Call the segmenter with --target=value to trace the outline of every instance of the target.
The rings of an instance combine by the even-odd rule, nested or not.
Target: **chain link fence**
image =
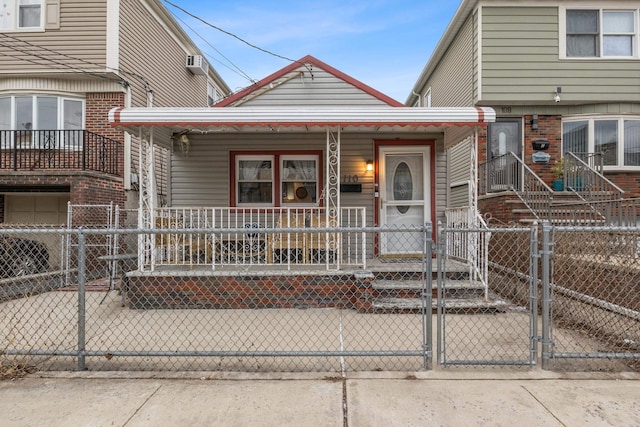
[[[112,228],[3,228],[1,233],[0,296],[0,364],[26,365],[47,370],[144,370],[311,371],[334,372],[385,370],[409,371],[432,368],[432,359],[445,366],[533,366],[542,362],[542,368],[560,370],[638,370],[640,358],[640,261],[639,228],[568,228],[544,226],[528,228],[441,228],[434,248],[431,228],[260,228],[266,243],[272,234],[296,236],[303,242],[296,251],[315,251],[313,256],[292,255],[291,259],[269,261],[250,258],[226,264],[220,260],[198,263],[148,263],[138,255],[158,250],[147,246],[168,235],[182,234],[185,243],[194,230],[165,229],[139,230],[114,222]],[[347,254],[354,233],[358,233],[357,245],[366,256],[366,267],[339,263]],[[212,237],[210,244],[220,244],[223,235],[256,236],[256,229],[196,230]],[[100,218],[107,209],[76,210],[73,217]],[[185,244],[175,255],[186,260],[192,250]],[[335,242],[329,247],[303,245],[321,240]]]
[[[224,266],[200,265],[156,265],[153,269],[139,263],[138,252],[121,252],[91,245],[95,242],[153,242],[168,230],[89,229],[57,231],[53,234],[64,243],[71,242],[62,253],[74,261],[57,263],[65,268],[50,268],[55,282],[44,287],[33,275],[23,276],[30,290],[4,299],[0,304],[1,323],[0,348],[4,360],[13,363],[27,362],[39,369],[147,370],[302,371],[420,370],[430,364],[431,301],[425,302],[431,266],[425,252],[406,258],[382,256],[376,243],[383,233],[387,244],[402,248],[404,244],[392,235],[412,236],[421,251],[430,250],[430,240],[425,227],[411,229],[383,230],[361,229],[370,245],[367,249],[377,261],[368,269],[307,264],[299,257],[282,265],[245,264]],[[218,237],[223,233],[253,233],[251,229],[223,230],[197,230]],[[260,230],[265,235],[285,232],[276,228]],[[336,228],[331,233],[347,235],[347,230]],[[287,229],[287,233],[300,233],[304,230]],[[129,251],[126,244],[118,244],[118,248]],[[182,256],[188,256],[189,248],[184,247]],[[320,239],[326,232],[316,232]]]
[[[550,290],[551,342],[551,368],[559,370],[640,370],[640,228],[590,227],[573,228],[558,227],[551,229],[550,248],[553,254],[551,268]]]

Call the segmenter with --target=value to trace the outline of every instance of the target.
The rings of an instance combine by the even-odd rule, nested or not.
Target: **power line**
[[[229,66],[216,58],[212,58],[212,59],[231,71],[247,79],[247,80],[252,83],[256,81],[253,79],[228,58],[200,34],[192,27],[182,19],[176,16],[179,21],[188,28],[196,35],[201,39],[234,67],[234,68],[229,67]]]
[[[41,56],[33,53],[27,52],[18,48],[0,42],[0,46],[5,47],[14,51],[33,56],[37,58],[41,61],[52,62],[63,67],[53,67],[49,64],[36,61],[23,56],[13,55],[4,52],[0,52],[1,55],[23,61],[27,61],[36,65],[46,65],[54,69],[67,71],[70,70],[79,74],[83,74],[111,81],[115,81],[119,83],[129,85],[129,82],[125,79],[121,77],[115,78],[110,77],[96,73],[78,69],[66,64],[47,58]]]
[[[163,0],[168,4],[197,20],[223,33],[228,35],[253,48],[278,58],[294,63],[299,63],[305,67],[311,74],[313,76],[312,70],[305,64],[299,61],[277,54],[253,44],[232,33],[214,25],[199,17],[189,12],[183,8],[168,0]]]
[[[134,77],[141,82],[147,91],[150,91],[150,83],[140,74],[122,69],[108,67],[104,65],[68,55],[61,52],[50,49],[9,35],[0,33],[0,36],[19,42],[38,49],[58,55],[62,57],[78,61],[85,64],[107,69],[111,71],[119,72]],[[32,55],[40,58],[66,67],[73,70],[77,70],[77,69],[65,63],[62,63],[52,59],[36,55],[35,53],[22,51],[23,53]],[[86,73],[97,76],[100,74],[83,71]],[[5,45],[5,47],[20,51],[19,49]],[[122,77],[121,79],[126,82]]]

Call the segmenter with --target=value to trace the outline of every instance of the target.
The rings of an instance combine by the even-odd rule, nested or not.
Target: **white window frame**
[[[321,159],[319,154],[291,154],[283,150],[270,153],[263,153],[251,154],[246,152],[233,154],[233,159],[235,171],[233,175],[235,189],[234,190],[234,207],[313,207],[318,205],[320,194],[320,188],[322,184],[320,180],[321,173],[320,169],[321,165]],[[272,176],[268,181],[272,183],[272,190],[271,203],[240,203],[240,161],[271,161],[272,167]],[[309,203],[292,201],[285,202],[285,196],[282,191],[283,184],[287,182],[292,182],[283,176],[284,162],[292,160],[307,161],[311,160],[315,162],[315,176],[313,180],[315,183],[315,194],[310,198],[315,201]],[[261,180],[259,178],[255,180],[247,180],[247,182],[266,182],[267,180]],[[305,180],[306,183],[312,180]]]
[[[305,207],[314,206],[318,200],[320,183],[319,180],[319,158],[317,155],[289,154],[284,154],[279,156],[279,172],[280,170],[278,188],[280,196],[279,203],[281,207],[288,206],[298,206]],[[316,200],[316,202],[309,202],[307,203],[294,201],[297,197],[294,193],[294,198],[289,201],[285,201],[285,195],[280,193],[284,183],[289,183],[301,182],[301,180],[290,180],[283,176],[284,166],[285,161],[315,161],[315,175],[313,180],[305,180],[305,182],[315,181],[315,193],[311,198],[312,200]]]
[[[5,0],[0,3],[0,9],[2,9],[5,4],[11,4],[12,10],[10,16],[3,13],[0,19],[0,32],[40,31],[44,30],[45,14],[45,8],[46,0],[38,0],[34,3],[25,3],[26,0]],[[26,27],[22,27],[19,25],[20,21],[20,12],[23,7],[33,8],[38,7],[40,10],[40,23],[36,26]]]
[[[635,9],[622,6],[616,7],[615,3],[605,7],[591,6],[588,4],[581,4],[577,3],[570,6],[559,6],[559,55],[560,59],[575,60],[614,60],[619,59],[623,60],[636,59],[640,59],[640,8]],[[594,10],[598,11],[598,41],[599,47],[597,56],[580,57],[574,56],[567,56],[567,37],[566,16],[568,10]],[[630,56],[604,56],[604,41],[603,16],[604,12],[632,12],[634,16],[634,30],[632,40],[632,51]],[[608,33],[605,35],[627,35],[627,33]]]
[[[640,166],[630,166],[624,165],[624,156],[625,150],[624,143],[625,139],[624,128],[624,122],[630,120],[640,120],[640,115],[618,116],[605,115],[607,116],[579,116],[562,119],[562,124],[572,122],[577,122],[584,121],[588,122],[588,136],[587,147],[588,153],[595,153],[595,121],[617,121],[617,132],[618,138],[616,151],[616,165],[604,165],[604,171],[640,171]],[[562,137],[564,135],[564,126],[561,126]],[[564,139],[562,142],[562,151],[564,154]]]
[[[4,96],[0,96],[0,98],[10,98],[10,106],[11,110],[10,117],[10,130],[17,130],[16,98],[31,98],[31,106],[32,110],[30,131],[47,130],[65,130],[64,125],[64,105],[65,101],[81,102],[82,117],[81,130],[86,128],[86,104],[85,99],[57,95],[40,93],[42,94],[19,94]],[[57,129],[39,129],[38,125],[38,106],[37,99],[41,97],[57,98],[57,116],[56,121],[57,125]],[[67,145],[66,141],[60,141],[62,147],[69,149],[82,150],[81,144],[74,143]],[[3,146],[4,149],[9,148]]]
[[[431,107],[432,105],[432,89],[433,88],[429,87],[424,95],[424,107]]]
[[[239,207],[270,207],[274,206],[275,200],[275,189],[276,160],[274,155],[261,154],[253,155],[240,154],[235,156],[235,205]],[[247,180],[247,182],[271,182],[272,186],[271,197],[271,202],[267,203],[240,203],[240,161],[271,161],[271,176],[268,180],[258,177],[254,180]]]

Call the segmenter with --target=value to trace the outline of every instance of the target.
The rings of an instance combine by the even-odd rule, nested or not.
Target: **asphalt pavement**
[[[441,370],[410,372],[374,372],[352,373],[345,377],[335,373],[279,373],[268,374],[193,372],[176,373],[156,372],[39,372],[20,379],[0,381],[0,426],[316,426],[640,426],[640,373],[560,373],[538,370],[519,372],[506,369],[488,370]]]

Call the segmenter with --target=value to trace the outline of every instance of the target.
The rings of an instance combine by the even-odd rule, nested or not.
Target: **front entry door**
[[[422,226],[431,219],[430,175],[429,171],[430,159],[429,146],[394,146],[392,147],[380,147],[379,152],[380,222],[381,226],[402,227]],[[380,236],[380,255],[421,255],[424,249],[423,236],[421,232],[383,232]]]
[[[488,131],[488,168],[487,172],[488,176],[488,192],[495,192],[513,189],[520,189],[520,177],[519,168],[516,160],[507,154],[512,153],[518,158],[522,159],[521,121],[517,118],[508,118],[506,119],[497,119],[496,122],[489,124]]]

